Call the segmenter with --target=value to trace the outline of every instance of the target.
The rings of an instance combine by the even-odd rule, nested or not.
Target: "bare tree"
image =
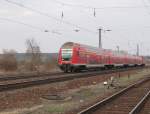
[[[36,43],[35,39],[31,38],[33,39],[27,39],[26,42],[27,49],[26,52],[28,59],[28,66],[29,64],[28,68],[33,71],[38,71],[39,69],[39,67],[41,63],[41,53],[39,45]]]

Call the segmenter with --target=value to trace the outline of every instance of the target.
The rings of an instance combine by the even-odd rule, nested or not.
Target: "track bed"
[[[23,89],[21,88],[31,87],[36,85],[40,85],[52,83],[61,82],[75,79],[76,78],[83,78],[90,77],[98,75],[108,74],[128,71],[141,69],[144,67],[136,67],[138,68],[133,68],[117,69],[109,70],[99,71],[85,72],[77,73],[61,74],[57,75],[45,76],[40,76],[32,78],[12,80],[9,80],[0,82],[0,92],[5,91],[17,89]]]
[[[150,95],[149,93],[149,97],[146,101],[142,108],[139,112],[139,114],[150,114]]]
[[[143,98],[150,90],[150,76],[149,78],[137,84],[133,84],[133,85],[117,93],[112,96],[107,98],[102,101],[101,101],[94,105],[79,113],[80,114],[136,114],[132,112],[137,112],[136,111],[137,109],[134,111],[133,110],[137,105]],[[149,104],[149,100],[145,105],[144,108],[141,106],[143,108],[139,108],[144,110],[141,111],[141,113],[142,114],[146,114],[144,113],[142,113],[142,111],[145,112],[150,112]],[[148,114],[150,113],[147,113]]]

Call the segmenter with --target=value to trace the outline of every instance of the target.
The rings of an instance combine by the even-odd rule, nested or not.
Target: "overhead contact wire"
[[[68,22],[70,21],[65,21],[52,16],[46,13],[42,12],[38,10],[24,5],[20,3],[8,0],[3,0],[11,4],[13,4],[18,6],[29,10],[36,13],[41,15],[44,16],[45,16],[52,19],[57,21],[62,22],[65,24],[76,27],[77,28],[78,28],[91,33],[97,34],[97,33],[88,29],[75,24]]]

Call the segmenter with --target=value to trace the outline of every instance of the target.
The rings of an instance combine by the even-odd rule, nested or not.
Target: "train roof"
[[[67,42],[63,44],[61,48],[73,48],[74,47],[74,43],[72,42]]]
[[[106,51],[105,49],[100,49],[101,48],[93,47],[94,46],[84,45],[84,44],[74,43],[74,42],[67,42],[63,44],[61,48],[72,48],[76,46],[76,47],[86,47],[87,49],[92,49],[92,50],[103,50]],[[108,50],[107,51],[108,51]]]
[[[97,53],[106,53],[112,55],[125,56],[132,57],[130,58],[135,57],[139,57],[141,56],[137,56],[129,54],[125,51],[119,51],[119,52],[115,50],[107,49],[102,49],[95,47],[87,45],[77,43],[71,42],[67,42],[63,44],[61,48],[67,48],[80,47],[87,48],[85,49],[90,50]]]

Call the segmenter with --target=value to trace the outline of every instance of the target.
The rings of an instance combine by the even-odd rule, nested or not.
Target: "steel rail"
[[[148,77],[140,81],[133,84],[132,84],[126,88],[125,88],[120,91],[116,93],[111,96],[110,96],[99,102],[98,102],[95,104],[83,110],[76,114],[93,114],[91,113],[103,106],[107,104],[108,103],[109,103],[120,96],[124,94],[124,93],[138,85],[139,85],[145,82],[150,80],[150,77]]]
[[[0,77],[0,82],[7,81],[16,80],[23,79],[27,79],[40,77],[44,77],[58,75],[62,75],[66,73],[60,72],[55,72],[53,73],[41,73],[27,74],[21,74],[18,76],[14,76]],[[146,67],[139,67],[124,69],[127,70],[131,70],[129,69],[134,70],[142,68],[150,68],[148,67],[144,66]],[[89,72],[88,70],[87,72]],[[102,70],[101,72],[103,72]]]
[[[34,78],[38,77],[42,77],[54,75],[61,75],[65,73],[62,72],[56,72],[52,73],[37,73],[31,74],[33,73],[29,74],[21,74],[18,76],[9,76],[5,77],[4,76],[2,77],[1,75],[0,79],[1,83],[3,81],[15,80],[22,79]],[[18,75],[18,74],[17,73],[17,75]]]
[[[2,84],[0,86],[0,92],[2,92],[10,90],[20,89],[28,87],[31,87],[37,85],[49,84],[50,83],[62,82],[75,79],[79,78],[92,77],[98,75],[109,74],[119,72],[123,72],[131,70],[134,70],[132,69],[116,69],[118,70],[113,70],[105,71],[101,72],[103,71],[94,72],[80,73],[71,74],[67,74],[55,77],[48,77],[45,79],[41,79],[29,81],[19,82],[14,83]]]
[[[150,95],[150,91],[148,92],[147,93],[143,98],[142,100],[141,98],[141,100],[132,110],[129,114],[138,114],[142,109],[147,100],[149,99]]]

